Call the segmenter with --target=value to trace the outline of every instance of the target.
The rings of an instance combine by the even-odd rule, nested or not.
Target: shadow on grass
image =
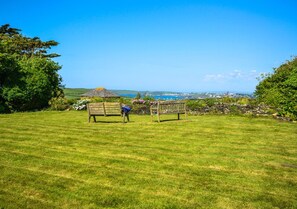
[[[165,122],[175,122],[179,121],[182,122],[186,122],[190,120],[183,119],[177,120],[179,119],[162,119],[161,121],[160,119],[160,123]],[[156,121],[155,119],[153,122],[157,122],[158,123],[157,119]]]
[[[96,124],[101,123],[117,123],[118,124],[122,123],[125,124],[121,121],[98,121],[98,120],[95,122],[89,122],[92,123]],[[127,122],[126,120],[125,125],[126,123],[130,123],[132,122]]]

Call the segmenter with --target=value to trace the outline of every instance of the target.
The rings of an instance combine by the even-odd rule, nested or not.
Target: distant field
[[[167,208],[297,208],[297,125],[266,118],[252,118],[236,116],[190,116],[188,120],[170,120],[177,117],[170,115],[162,117],[166,119],[163,123],[150,122],[150,116],[130,115],[131,123],[121,124],[121,117],[98,117],[98,123],[87,123],[87,112],[66,111],[64,112],[43,112],[21,113],[0,115],[0,208]]]
[[[76,99],[80,98],[80,95],[87,92],[88,91],[92,90],[91,89],[81,88],[64,88],[63,90],[66,98],[71,99]],[[137,91],[125,90],[109,90],[116,94],[121,95],[134,95],[134,98],[137,93]]]
[[[79,88],[66,88],[64,89],[63,89],[65,96],[68,99],[76,99],[80,98],[80,95],[84,93],[85,93],[91,89]]]

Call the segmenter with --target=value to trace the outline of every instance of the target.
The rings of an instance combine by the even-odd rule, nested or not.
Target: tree
[[[137,92],[137,94],[135,98],[136,99],[141,99],[141,95],[140,92]]]
[[[277,68],[275,68],[273,73],[262,76],[262,80],[259,83],[256,88],[255,94],[259,101],[263,102],[269,105],[279,108],[279,112],[281,115],[290,117],[297,120],[297,57],[296,57],[289,61],[288,61]]]
[[[15,55],[11,55],[0,53],[0,113],[5,112],[9,112],[7,97],[4,96],[4,94],[17,95],[16,93],[18,90],[20,86],[24,86],[22,81],[21,78],[23,74],[20,67],[17,59]]]
[[[17,53],[15,54],[23,55],[29,57],[37,56],[40,57],[45,57],[52,58],[60,56],[59,54],[53,53],[48,54],[48,51],[51,47],[59,45],[57,41],[52,40],[44,42],[40,40],[41,39],[37,37],[31,38],[23,36],[20,32],[22,30],[14,28],[11,28],[9,24],[6,24],[0,27],[0,38],[1,42],[0,47],[0,52],[4,53],[13,54]]]
[[[43,42],[38,37],[30,38],[26,37],[21,34],[19,29],[12,28],[7,24],[0,27],[0,112],[15,111],[23,111],[37,109],[41,109],[47,106],[50,99],[59,95],[63,90],[60,88],[62,80],[57,71],[62,68],[50,58],[60,56],[54,53],[48,53],[48,51],[52,46],[56,46],[58,43],[54,41],[49,41]]]

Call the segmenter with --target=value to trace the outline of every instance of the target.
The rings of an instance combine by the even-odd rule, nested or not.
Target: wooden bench
[[[87,107],[89,118],[89,123],[92,116],[94,120],[95,123],[96,121],[96,116],[121,116],[123,119],[123,123],[125,123],[125,119],[126,117],[128,122],[129,120],[129,114],[124,112],[122,109],[122,107],[121,103],[115,102],[102,102],[98,103],[89,103],[88,102]]]
[[[186,105],[185,102],[181,102],[173,101],[175,102],[170,101],[162,102],[158,101],[156,104],[152,104],[150,107],[151,119],[153,122],[153,115],[156,114],[158,118],[158,122],[160,122],[160,115],[163,114],[177,114],[178,116],[178,121],[180,118],[180,114],[185,114],[185,117],[187,117]]]

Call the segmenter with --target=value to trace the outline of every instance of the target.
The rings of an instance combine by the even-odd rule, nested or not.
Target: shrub
[[[218,99],[212,98],[207,98],[203,100],[207,105],[208,106],[210,107],[213,106],[218,103]]]
[[[236,102],[236,98],[228,97],[230,96],[226,96],[222,98],[221,101],[223,103],[232,103]]]
[[[233,115],[237,115],[241,114],[240,108],[236,105],[230,105],[229,108],[230,112],[229,113]]]
[[[239,98],[237,102],[238,104],[242,105],[246,105],[250,104],[250,99],[245,97],[241,98]]]
[[[94,97],[90,99],[88,98],[82,100],[84,100],[95,103],[98,102],[103,102],[104,101],[103,98],[98,97]]]
[[[8,105],[3,102],[0,102],[0,113],[9,113],[10,111],[8,106],[6,106]]]
[[[190,100],[186,101],[186,105],[188,109],[193,111],[198,110],[207,106],[207,104],[204,100],[200,99],[198,101],[198,99],[196,100]]]
[[[73,99],[67,99],[67,103],[70,107],[71,106],[78,101],[76,100],[78,99],[71,98]]]
[[[148,101],[154,101],[156,100],[152,97],[148,96],[144,96],[143,99],[143,100]]]
[[[297,107],[296,109],[297,103],[297,56],[290,61],[288,61],[275,69],[273,73],[264,75],[263,74],[262,79],[257,86],[255,94],[258,100],[267,104],[275,107],[280,109],[279,114],[282,116],[289,117],[295,120],[297,119]]]
[[[55,97],[53,98],[49,101],[50,109],[54,110],[58,110],[60,111],[68,109],[70,106],[67,99],[63,97]]]

